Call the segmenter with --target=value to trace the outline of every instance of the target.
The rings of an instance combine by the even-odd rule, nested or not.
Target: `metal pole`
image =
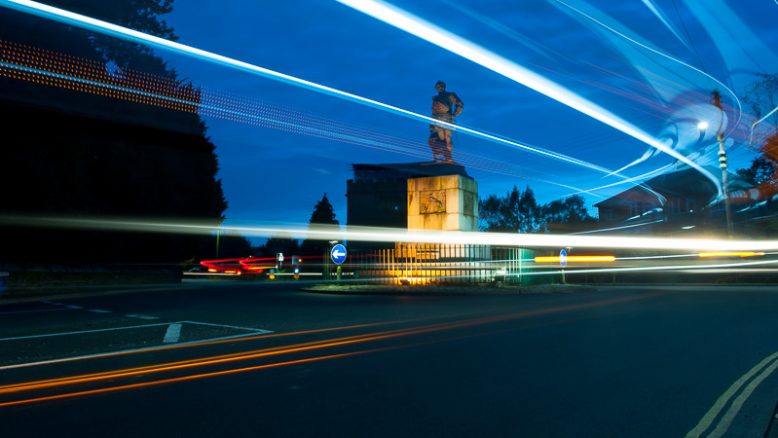
[[[724,111],[721,102],[720,94],[717,89],[712,93],[713,103],[721,112],[721,117],[717,134],[717,139],[719,147],[718,156],[719,154],[719,162],[722,173],[722,182],[724,195],[726,228],[727,232],[727,237],[731,239],[733,235],[733,226],[731,214],[731,210],[728,184],[727,159],[723,130],[724,116]]]
[[[727,157],[724,142],[724,137],[723,133],[719,133],[717,137],[719,145],[719,161],[722,172],[722,182],[724,193],[725,213],[727,232],[727,237],[732,239],[733,233],[733,224],[731,214],[731,209],[728,184]]]

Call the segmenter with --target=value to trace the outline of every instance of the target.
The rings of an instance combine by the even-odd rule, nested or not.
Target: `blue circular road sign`
[[[341,244],[337,244],[332,247],[330,254],[331,259],[336,265],[340,265],[345,262],[347,255],[347,251],[345,246]]]
[[[567,265],[567,252],[565,249],[561,249],[563,250],[560,250],[559,257],[560,266],[562,267],[566,267]]]

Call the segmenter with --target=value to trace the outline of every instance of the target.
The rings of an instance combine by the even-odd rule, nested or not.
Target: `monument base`
[[[407,179],[408,207],[407,211],[408,229],[448,231],[478,231],[478,205],[477,184],[473,178],[459,174],[446,175],[412,178]]]

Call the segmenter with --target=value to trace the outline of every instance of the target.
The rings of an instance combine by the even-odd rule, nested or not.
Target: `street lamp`
[[[725,208],[725,213],[727,232],[727,237],[732,238],[733,232],[733,228],[729,195],[727,164],[727,157],[725,145],[723,129],[724,119],[724,111],[721,102],[721,97],[718,90],[714,90],[712,94],[713,105],[717,107],[720,110],[721,114],[719,126],[717,132],[717,139],[719,147],[718,156],[719,154],[719,162],[722,173],[722,182],[724,194]]]
[[[698,122],[697,127],[699,130],[699,137],[697,141],[698,144],[703,141],[706,135],[706,132],[709,126],[708,122],[704,120],[702,120]]]

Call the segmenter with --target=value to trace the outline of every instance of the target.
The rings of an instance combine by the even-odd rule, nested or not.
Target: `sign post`
[[[330,253],[330,257],[333,263],[337,266],[336,270],[337,274],[337,280],[341,280],[341,272],[342,274],[341,266],[345,261],[347,256],[347,252],[346,247],[342,244],[335,244],[331,249]]]
[[[565,274],[564,269],[567,265],[567,252],[565,249],[561,249],[563,250],[560,250],[559,257],[560,267],[563,268],[561,274],[562,284],[566,284]]]

